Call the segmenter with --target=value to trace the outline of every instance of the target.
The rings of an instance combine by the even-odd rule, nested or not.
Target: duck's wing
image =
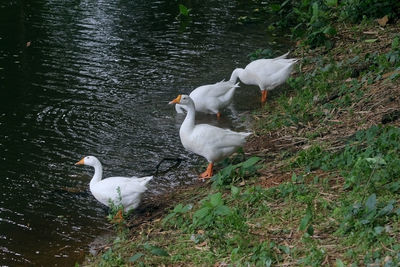
[[[232,131],[228,129],[224,129],[210,125],[206,124],[200,124],[196,125],[192,133],[192,139],[197,141],[196,142],[200,146],[212,146],[218,148],[226,147],[239,146],[243,145],[247,136],[252,133],[236,132]]]
[[[127,192],[126,191],[139,193],[143,192],[147,189],[145,185],[147,182],[143,184],[143,180],[137,180],[137,178],[123,177],[109,177],[111,178],[106,178],[102,180],[95,185],[96,189],[96,191],[101,192],[105,194],[109,194],[114,196],[114,193],[118,193],[119,189],[121,191],[121,195],[123,196],[123,192]]]
[[[276,60],[270,59],[262,59],[251,62],[246,68],[250,72],[257,76],[260,83],[264,84],[266,83],[270,83],[276,79],[271,77],[273,75],[277,76],[279,72],[283,72],[294,65],[298,60],[294,58],[292,59],[280,59]]]
[[[206,85],[204,85],[195,89],[190,95],[191,99],[197,98],[195,99],[202,97],[219,97],[225,95],[230,89],[239,87],[238,83],[234,84],[233,82],[227,81],[222,81],[214,84]]]
[[[141,178],[137,177],[133,176],[134,177],[130,177],[130,179],[135,181],[136,182],[140,183],[141,185],[146,186],[147,183],[153,179],[153,176],[139,177]]]
[[[270,90],[284,83],[289,77],[293,69],[294,65],[297,61],[292,61],[292,62],[288,64],[284,67],[274,73],[273,73],[269,75],[264,75],[262,81],[262,86],[264,89],[268,89]]]
[[[227,81],[222,81],[212,85],[213,88],[209,91],[209,95],[215,97],[219,97],[223,96],[229,92],[231,90],[239,87],[239,83],[234,84],[233,82]]]

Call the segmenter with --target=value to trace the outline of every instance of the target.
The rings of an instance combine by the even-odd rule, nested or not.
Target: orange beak
[[[81,160],[74,164],[77,165],[84,165],[84,158],[81,159]]]
[[[179,104],[181,99],[181,95],[177,95],[179,96],[173,100],[168,103],[170,104]]]

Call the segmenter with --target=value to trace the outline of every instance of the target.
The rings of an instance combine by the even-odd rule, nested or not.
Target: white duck
[[[251,133],[236,132],[226,129],[219,128],[208,124],[201,124],[195,125],[195,105],[192,99],[187,95],[180,95],[176,98],[168,103],[171,104],[179,104],[184,105],[187,111],[187,114],[180,128],[179,134],[182,144],[186,149],[204,157],[208,160],[209,164],[206,171],[200,175],[200,178],[211,178],[213,175],[213,165],[214,163],[227,157],[234,153],[238,148],[244,144],[246,137]]]
[[[267,95],[268,91],[272,90],[285,82],[288,78],[294,66],[298,59],[294,58],[290,59],[286,59],[289,52],[281,56],[271,59],[260,59],[253,61],[246,66],[245,69],[241,68],[236,68],[232,73],[230,78],[230,82],[235,83],[238,78],[245,84],[251,85],[255,85],[259,86],[262,94],[261,101],[264,104],[267,99]]]
[[[227,81],[222,81],[214,84],[200,86],[193,90],[189,95],[194,102],[196,111],[201,112],[212,114],[216,114],[219,119],[221,115],[220,111],[229,105],[232,101],[235,89],[239,87],[238,83]],[[183,109],[186,109],[182,105],[176,104],[175,108],[178,113],[183,113]]]
[[[137,207],[140,202],[142,193],[147,190],[146,185],[154,176],[142,177],[143,178],[133,177],[112,177],[102,180],[103,171],[101,162],[95,156],[86,156],[76,163],[76,165],[86,165],[94,167],[95,170],[94,175],[90,182],[90,190],[93,195],[98,201],[107,206],[109,206],[111,200],[116,205],[122,204],[126,212]]]

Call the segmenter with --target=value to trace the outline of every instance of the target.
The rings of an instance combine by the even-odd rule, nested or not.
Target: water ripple
[[[156,178],[149,186],[149,194],[160,194],[175,186],[190,183],[197,176],[195,166],[205,163],[203,159],[184,150],[180,143],[178,131],[183,118],[176,115],[173,107],[166,103],[181,93],[188,93],[198,86],[228,78],[235,67],[242,66],[248,61],[247,54],[258,48],[268,47],[265,25],[238,25],[235,20],[239,13],[251,10],[252,1],[194,1],[190,21],[186,25],[176,17],[179,11],[175,1],[110,1],[106,0],[92,1],[35,0],[27,2],[12,0],[12,4],[0,3],[0,139],[0,228],[5,229],[0,236],[0,262],[9,265],[69,265],[81,260],[87,244],[107,229],[106,211],[89,193],[88,184],[93,173],[93,169],[74,165],[83,155],[97,155],[104,165],[104,175],[143,175],[152,172],[159,161],[166,157],[176,157],[184,160],[179,169]],[[217,122],[213,116],[199,116],[196,120],[229,128],[244,128],[240,124],[242,111],[254,107],[258,101],[245,86],[236,92],[241,96],[227,112],[224,120]],[[26,47],[27,40],[32,44]]]

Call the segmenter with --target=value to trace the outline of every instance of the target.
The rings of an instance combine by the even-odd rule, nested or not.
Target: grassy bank
[[[342,22],[334,25],[335,31],[328,31],[323,35],[329,39],[330,45],[300,42],[292,55],[301,59],[287,86],[271,93],[271,98],[264,107],[254,113],[254,135],[249,140],[242,153],[218,166],[222,169],[209,183],[182,189],[168,197],[165,211],[139,223],[133,217],[134,227],[119,226],[116,239],[102,249],[99,255],[87,259],[84,265],[101,266],[140,265],[191,265],[216,266],[231,265],[290,266],[294,265],[313,266],[333,265],[340,266],[354,265],[397,266],[400,262],[400,163],[400,23],[393,21],[383,26],[373,19],[359,23]]]

